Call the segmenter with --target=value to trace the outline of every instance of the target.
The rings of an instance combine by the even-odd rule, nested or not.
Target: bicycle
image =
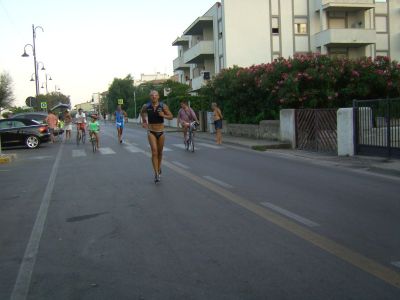
[[[92,133],[90,137],[92,145],[93,152],[94,154],[97,150],[97,140],[96,135]]]
[[[81,128],[79,128],[77,132],[77,144],[78,146],[81,141],[83,145],[84,143],[85,145],[86,136],[86,132]]]
[[[194,133],[197,129],[199,125],[199,123],[195,121],[193,122],[191,122],[188,129],[188,137],[186,141],[185,142],[185,147],[188,152],[189,150],[192,152],[196,151],[195,150],[194,141]]]

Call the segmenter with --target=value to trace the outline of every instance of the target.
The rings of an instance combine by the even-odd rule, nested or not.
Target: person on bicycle
[[[196,115],[192,108],[189,107],[187,101],[183,99],[180,103],[181,109],[179,110],[177,120],[178,126],[181,126],[183,130],[183,136],[185,145],[186,144],[188,137],[188,130],[192,122],[198,122],[197,116]]]
[[[118,139],[119,143],[122,143],[122,135],[125,121],[127,121],[127,113],[123,110],[122,109],[120,104],[119,106],[118,104],[117,109],[114,114],[115,114],[115,118],[118,136]]]
[[[148,140],[151,148],[152,156],[152,163],[155,174],[155,183],[159,183],[160,179],[162,158],[165,139],[164,130],[164,119],[172,120],[173,116],[169,109],[167,105],[159,101],[160,96],[157,91],[154,90],[150,92],[150,101],[146,104],[144,104],[141,110],[142,126],[148,130]]]
[[[79,134],[79,130],[82,130],[82,133],[85,134],[86,122],[87,122],[85,113],[83,111],[81,107],[80,109],[79,107],[78,112],[75,117],[76,118],[77,130],[77,134]]]
[[[96,139],[96,143],[98,150],[99,148],[99,137],[100,125],[98,121],[98,117],[97,114],[92,114],[91,117],[91,121],[89,124],[89,134],[91,139],[92,139],[94,135]]]

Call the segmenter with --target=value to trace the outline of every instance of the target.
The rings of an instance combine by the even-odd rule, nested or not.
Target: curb
[[[17,155],[15,154],[1,154],[0,157],[0,164],[4,164],[9,163],[16,159]]]

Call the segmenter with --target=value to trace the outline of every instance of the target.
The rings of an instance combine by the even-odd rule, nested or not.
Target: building
[[[165,74],[163,74],[159,72],[155,73],[157,74],[141,74],[140,80],[135,80],[134,83],[135,86],[138,86],[145,83],[154,82],[158,84],[166,81],[171,79],[171,75]]]
[[[178,57],[173,62],[174,73],[178,76],[179,82],[189,84],[194,93],[224,68],[236,65],[245,67],[255,64],[268,63],[279,57],[291,57],[296,54],[313,52],[335,56],[342,56],[352,58],[367,56],[387,55],[396,60],[400,60],[400,0],[262,0],[225,0],[217,3],[202,16],[196,19],[171,45],[178,47]]]

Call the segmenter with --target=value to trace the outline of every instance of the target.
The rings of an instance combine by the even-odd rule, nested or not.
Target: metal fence
[[[313,151],[337,153],[337,109],[301,109],[296,111],[296,141],[297,149]]]
[[[356,154],[372,155],[394,157],[400,157],[400,98],[396,98],[392,99],[355,100],[353,100],[355,127],[355,147]]]

